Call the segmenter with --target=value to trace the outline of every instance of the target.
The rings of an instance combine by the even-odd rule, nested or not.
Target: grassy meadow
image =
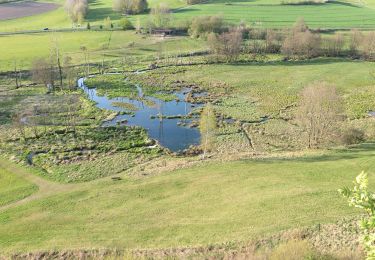
[[[0,207],[4,206],[11,203],[15,202],[29,196],[38,190],[38,186],[29,182],[9,171],[1,167],[0,170]]]
[[[129,177],[121,175],[124,179],[116,182],[106,179],[95,182],[83,184],[73,191],[67,191],[45,198],[14,207],[0,212],[0,243],[2,252],[23,252],[48,249],[101,248],[157,248],[205,245],[227,241],[248,241],[254,238],[286,229],[331,222],[346,216],[352,216],[359,212],[348,207],[336,190],[344,185],[349,185],[354,177],[362,170],[367,170],[370,176],[371,187],[374,187],[374,144],[365,144],[349,150],[334,150],[330,152],[296,158],[284,159],[245,160],[223,163],[208,163],[190,168],[147,177]],[[145,168],[145,172],[153,170]]]
[[[57,45],[65,57],[70,56],[73,64],[84,64],[84,55],[80,48],[84,45],[90,52],[90,62],[101,62],[104,54],[105,61],[110,61],[122,59],[126,59],[131,56],[133,59],[144,60],[154,59],[156,53],[160,48],[160,39],[136,34],[132,31],[85,31],[77,32],[64,32],[48,33],[26,34],[0,36],[0,51],[1,55],[0,70],[5,71],[13,70],[15,60],[19,67],[25,69],[30,68],[33,60],[38,57],[48,57],[50,54],[50,48]],[[166,54],[186,53],[192,51],[206,50],[206,46],[205,42],[184,37],[176,37],[167,39],[163,41],[163,49]]]
[[[204,36],[198,39],[185,35],[165,37],[120,30],[116,26],[122,16],[112,10],[112,0],[89,0],[89,11],[81,28],[73,28],[65,12],[62,0],[55,0],[61,7],[56,10],[38,15],[0,22],[0,254],[24,253],[37,251],[103,248],[108,249],[152,249],[200,246],[210,248],[212,244],[246,242],[293,229],[334,222],[346,217],[358,217],[360,211],[349,206],[336,190],[351,183],[362,170],[369,174],[370,188],[375,190],[375,116],[370,113],[375,111],[375,51],[368,31],[363,34],[358,49],[351,54],[349,29],[356,28],[367,30],[375,29],[375,0],[362,2],[330,1],[324,4],[304,5],[287,5],[278,0],[210,0],[201,4],[188,6],[185,0],[148,0],[150,9],[164,1],[172,10],[171,23],[177,27],[198,16],[221,15],[227,23],[236,25],[243,21],[248,27],[248,37],[242,38],[235,59],[222,60]],[[190,114],[168,115],[182,120],[175,122],[182,127],[199,127],[200,107],[210,102],[215,113],[212,117],[215,124],[213,151],[203,158],[203,145],[187,149],[186,153],[173,153],[151,139],[144,128],[127,125],[128,120],[117,116],[136,116],[135,106],[122,101],[121,97],[129,97],[144,104],[158,106],[151,98],[179,102],[183,99],[193,107]],[[316,144],[316,149],[307,149],[308,130],[302,124],[297,110],[301,104],[301,91],[317,81],[336,86],[338,100],[342,101],[342,109],[335,114],[337,138]],[[271,44],[277,42],[275,50],[254,51],[256,45],[269,47],[266,32],[252,28],[289,28],[301,16],[311,28],[339,29],[339,34],[325,32],[318,36],[326,40],[318,48],[325,48],[324,44],[341,45],[335,56],[325,50],[314,56],[288,56],[279,50],[288,35],[282,30],[276,30]],[[94,87],[97,94],[113,98],[124,111],[100,109],[88,98]],[[45,72],[58,63],[50,50],[58,45],[64,73],[58,78],[57,68],[49,74]],[[351,143],[344,143],[342,136],[349,130],[358,130],[360,136]],[[38,66],[43,78],[30,68],[37,58],[46,58],[47,67]],[[79,77],[86,77],[85,85],[91,88],[87,96],[75,83]],[[144,26],[150,16],[142,14],[128,17],[135,24],[138,18]],[[151,118],[158,120],[162,136],[163,105]],[[115,30],[99,27],[108,16],[115,25]],[[52,74],[56,89],[50,90],[48,82]],[[103,127],[103,122],[119,119],[110,127]],[[88,22],[92,30],[85,30]],[[73,59],[65,64],[67,56]]]
[[[237,24],[243,22],[250,26],[266,28],[281,28],[291,26],[298,18],[303,17],[307,23],[312,28],[317,28],[342,29],[355,28],[368,29],[375,28],[375,20],[374,1],[369,1],[358,3],[354,3],[343,1],[336,1],[318,5],[284,5],[278,0],[266,0],[250,1],[234,0],[230,1],[212,0],[202,4],[187,6],[185,1],[181,0],[167,0],[162,2],[168,5],[173,11],[171,24],[182,24],[196,16],[221,14],[228,23]],[[0,32],[12,32],[34,30],[41,30],[45,28],[54,29],[68,29],[73,27],[65,12],[63,6],[63,2],[59,1],[54,1],[62,6],[56,10],[35,16],[21,18],[10,20],[0,21]],[[97,0],[89,3],[89,11],[82,27],[86,29],[86,23],[96,26],[103,25],[103,20],[109,16],[115,24],[121,19],[121,15],[112,10],[113,4],[111,0]],[[145,27],[148,19],[146,15],[142,14],[129,17],[135,23],[139,17]],[[151,8],[160,3],[158,0],[149,1],[149,7]]]

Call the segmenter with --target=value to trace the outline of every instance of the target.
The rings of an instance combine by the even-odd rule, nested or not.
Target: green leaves
[[[368,215],[360,221],[359,225],[363,233],[362,237],[362,241],[367,254],[366,259],[375,259],[375,198],[375,193],[368,191],[368,176],[364,171],[355,178],[353,190],[347,187],[338,190],[338,192],[346,198],[347,198],[349,205],[354,207],[364,209]]]

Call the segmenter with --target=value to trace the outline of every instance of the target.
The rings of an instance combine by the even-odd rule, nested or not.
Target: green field
[[[1,71],[8,71],[14,69],[14,62],[15,60],[20,68],[30,68],[32,61],[37,57],[48,57],[50,53],[50,48],[57,44],[65,57],[69,56],[73,58],[72,62],[75,64],[82,64],[84,60],[84,55],[80,49],[81,46],[86,46],[90,52],[90,62],[95,62],[102,61],[103,53],[105,56],[105,60],[110,61],[123,58],[127,59],[131,56],[136,59],[143,59],[154,58],[155,54],[160,47],[161,40],[156,38],[150,37],[143,38],[143,36],[136,34],[132,31],[116,31],[112,32],[106,31],[85,31],[83,32],[62,32],[14,35],[0,36],[0,51],[1,55],[0,68]],[[164,53],[169,54],[183,53],[193,51],[206,50],[204,41],[198,41],[185,37],[168,38],[162,41]]]
[[[181,24],[185,21],[191,20],[194,16],[211,15],[222,15],[226,21],[233,24],[237,24],[242,21],[251,26],[257,27],[276,28],[291,26],[298,18],[303,17],[309,26],[313,28],[332,28],[336,29],[357,28],[361,28],[366,29],[375,28],[375,10],[373,1],[369,1],[364,3],[337,1],[320,5],[282,5],[281,1],[275,0],[240,1],[240,0],[225,1],[219,0],[212,0],[202,4],[190,6],[186,6],[185,1],[179,0],[162,1],[167,4],[173,10],[172,23],[177,24]],[[59,9],[46,13],[30,17],[27,17],[4,21],[0,21],[0,32],[9,32],[33,30],[41,30],[47,27],[51,29],[66,29],[73,28],[62,6]],[[112,0],[99,0],[89,4],[89,10],[83,27],[85,28],[87,22],[95,26],[103,25],[103,20],[109,16],[115,25],[122,16],[112,10]],[[148,19],[146,15],[139,15],[145,27]],[[150,8],[156,5],[158,1],[149,1]],[[131,16],[131,20],[135,22],[138,16]],[[60,1],[56,1],[62,5],[64,4]]]
[[[9,209],[0,213],[0,243],[2,252],[53,249],[94,248],[155,248],[203,245],[227,241],[248,241],[254,238],[286,229],[322,223],[332,222],[344,216],[354,215],[357,211],[350,209],[336,191],[343,185],[349,185],[354,177],[362,170],[366,170],[370,175],[370,182],[374,184],[374,144],[368,144],[346,151],[333,151],[316,156],[309,156],[292,159],[245,160],[225,163],[208,163],[200,166],[149,177],[124,177],[122,181],[115,182],[108,180],[85,184],[76,190],[58,194]]]
[[[319,5],[298,5],[294,6],[288,5],[282,5],[277,1],[244,1],[231,1],[229,5],[227,1],[210,1],[208,4],[196,5],[176,11],[175,16],[176,19],[190,19],[195,16],[221,14],[229,23],[237,24],[243,21],[250,25],[257,27],[270,27],[275,28],[291,26],[299,18],[303,17],[307,24],[312,28],[374,28],[375,24],[374,20],[375,16],[375,10],[367,7],[351,5],[346,2],[336,2]]]
[[[24,198],[30,195],[36,191],[38,187],[9,171],[5,169],[0,167],[0,207],[15,202]]]
[[[375,0],[363,2],[331,1],[324,4],[286,5],[277,0],[212,0],[188,7],[185,0],[148,0],[150,9],[164,1],[172,9],[171,20],[172,27],[188,29],[187,22],[198,16],[222,15],[226,24],[219,30],[225,38],[215,37],[204,31],[198,39],[183,35],[166,36],[120,30],[117,25],[122,16],[112,10],[112,0],[89,1],[89,11],[81,28],[73,28],[63,8],[63,0],[51,0],[62,5],[57,10],[34,16],[0,22],[0,255],[45,251],[66,252],[70,250],[102,249],[107,250],[177,250],[183,247],[198,247],[209,250],[214,245],[237,246],[253,241],[265,245],[270,237],[297,229],[318,227],[348,218],[354,221],[361,212],[350,207],[337,190],[348,184],[362,171],[369,173],[370,189],[375,190],[375,58],[374,35],[368,32],[351,33],[349,29],[375,30]],[[322,111],[305,112],[302,91],[311,85],[335,85],[332,101],[338,104],[332,111],[332,129],[321,122],[313,146],[310,139],[311,132],[304,116]],[[170,122],[186,129],[197,127],[201,132],[201,145],[191,146],[183,152],[173,152],[159,145]],[[155,111],[146,117],[154,120],[160,139],[151,140],[146,128],[131,125],[131,117],[135,118],[148,109]],[[326,239],[333,254],[341,252],[347,241],[356,243],[352,228],[344,239],[332,227]],[[292,26],[301,16],[311,28],[337,29],[338,32],[315,34],[304,30],[289,32],[277,29]],[[210,114],[215,129],[203,131],[204,117],[201,113],[203,106],[209,102],[214,113]],[[284,49],[292,36],[308,43],[291,55]],[[242,35],[227,27],[241,22],[247,25],[237,46],[225,37]],[[89,98],[93,92],[113,98],[98,106]],[[150,18],[148,14],[128,16],[134,24],[139,19],[145,29]],[[114,24],[114,29],[100,27],[108,16]],[[86,94],[75,84],[80,77],[88,88]],[[212,144],[203,144],[204,134],[211,135]],[[220,51],[233,47],[233,57]],[[38,58],[47,58],[37,66],[32,64]],[[172,102],[158,104],[152,97]],[[120,111],[110,108],[108,103],[124,109]],[[284,242],[281,237],[269,250]],[[111,127],[102,127],[105,121],[114,123]],[[85,30],[88,22],[92,30]],[[335,239],[341,242],[336,248]],[[315,96],[310,101],[318,102]]]

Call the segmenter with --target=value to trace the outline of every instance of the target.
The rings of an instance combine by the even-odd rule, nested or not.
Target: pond
[[[98,108],[119,112],[117,116],[111,120],[103,123],[103,126],[127,125],[132,126],[140,126],[146,129],[150,138],[157,140],[159,144],[174,152],[182,151],[192,145],[196,145],[200,143],[200,130],[194,127],[189,127],[193,119],[184,117],[201,105],[187,102],[184,99],[191,89],[184,89],[175,93],[177,100],[167,102],[153,97],[144,97],[141,87],[137,86],[139,99],[132,99],[124,97],[109,98],[105,96],[99,96],[95,88],[88,88],[84,83],[84,78],[78,79],[78,86],[85,92],[89,99],[95,102]],[[114,105],[114,102],[126,103],[130,104],[136,108],[131,114],[123,114],[130,110],[120,107]],[[169,116],[171,118],[165,119]],[[175,116],[180,118],[173,118]],[[161,114],[163,118],[159,116]]]

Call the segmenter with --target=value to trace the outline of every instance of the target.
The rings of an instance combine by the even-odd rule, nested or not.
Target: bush
[[[272,260],[286,260],[284,259],[293,260],[299,260],[308,258],[312,258],[314,253],[312,248],[306,241],[292,240],[284,244],[282,244],[273,251],[270,258]]]
[[[344,144],[349,145],[363,143],[361,142],[365,141],[365,135],[363,131],[359,129],[353,128],[348,128],[343,134],[342,139]]]
[[[188,0],[185,2],[189,5],[191,5],[198,4],[204,2],[203,0]]]
[[[196,17],[193,19],[189,29],[189,33],[192,37],[196,38],[200,37],[204,37],[208,34],[213,32],[216,33],[220,33],[223,29],[224,21],[223,23],[223,18],[220,16],[199,16],[201,17]]]
[[[124,30],[129,30],[134,29],[134,27],[132,23],[131,23],[129,19],[125,18],[122,18],[119,22],[119,26]]]
[[[115,12],[116,11],[120,12],[124,14],[139,14],[145,12],[148,8],[148,4],[146,0],[114,0],[113,4],[113,8]]]

